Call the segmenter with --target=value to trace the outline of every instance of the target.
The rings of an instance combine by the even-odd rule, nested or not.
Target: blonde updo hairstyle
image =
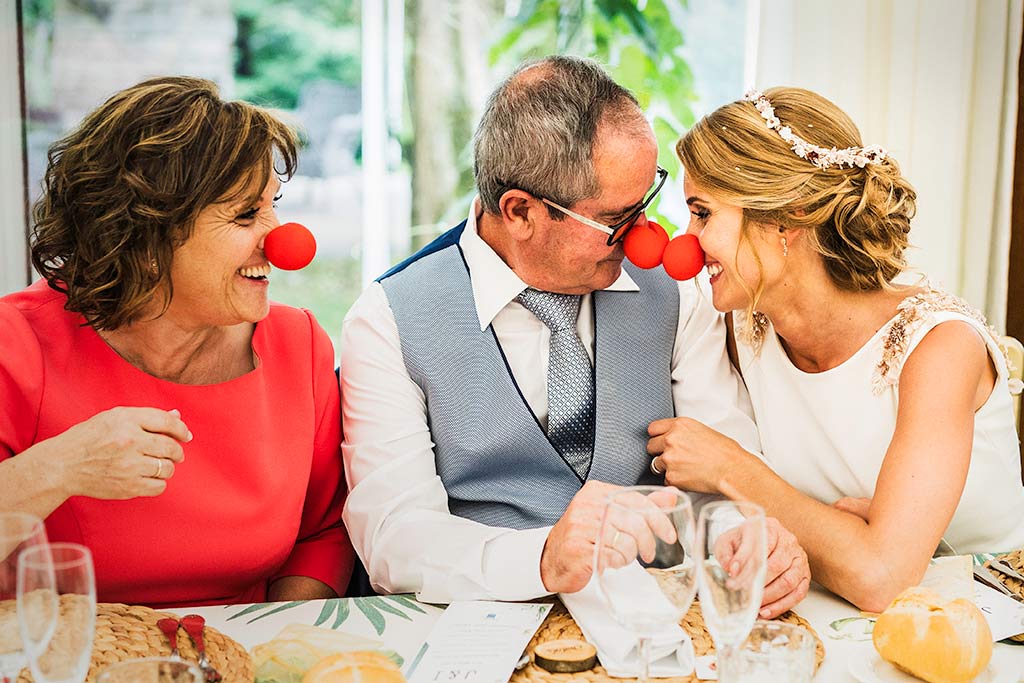
[[[677,144],[676,150],[688,177],[717,200],[742,208],[741,242],[748,241],[751,229],[804,229],[806,242],[822,257],[830,279],[841,290],[859,292],[893,289],[892,280],[908,267],[904,258],[911,221],[915,211],[916,194],[891,157],[863,168],[835,165],[823,170],[795,154],[775,130],[769,128],[752,102],[742,100],[725,105],[698,121]],[[764,92],[781,123],[809,143],[829,149],[864,146],[858,130],[848,115],[828,99],[804,89],[779,87]],[[750,294],[749,321],[763,290],[763,269],[762,279]],[[759,269],[763,267],[755,249],[751,249]]]

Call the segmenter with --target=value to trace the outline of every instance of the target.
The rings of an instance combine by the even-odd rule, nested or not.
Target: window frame
[[[21,61],[22,48],[19,39],[21,27],[19,3],[0,3],[0,11],[8,16],[0,16],[0,295],[21,289],[31,282],[28,254],[28,217],[25,145],[25,129]]]

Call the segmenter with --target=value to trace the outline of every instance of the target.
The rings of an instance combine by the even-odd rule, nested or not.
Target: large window
[[[745,0],[574,0],[195,0],[185,3],[172,0],[23,0],[21,6],[24,76],[28,106],[27,136],[30,198],[36,197],[48,146],[114,91],[154,75],[189,74],[216,80],[225,95],[277,108],[300,125],[304,142],[298,176],[285,186],[279,218],[304,222],[318,236],[318,258],[305,271],[273,274],[272,298],[312,309],[337,343],[343,315],[368,280],[464,216],[472,196],[471,133],[489,90],[523,58],[559,51],[593,56],[603,61],[623,84],[635,91],[651,117],[661,145],[662,163],[672,171],[674,186],[655,209],[670,220],[685,220],[672,143],[702,112],[739,95],[743,87]]]

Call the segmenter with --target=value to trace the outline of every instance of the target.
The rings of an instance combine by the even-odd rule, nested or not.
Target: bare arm
[[[901,374],[896,428],[884,459],[866,519],[815,500],[797,491],[734,441],[694,421],[677,420],[652,439],[652,452],[659,452],[669,471],[668,482],[756,501],[794,533],[808,553],[815,580],[865,610],[882,611],[900,590],[919,581],[939,540],[951,520],[964,486],[971,454],[974,412],[990,393],[995,380],[984,343],[968,323],[950,322],[935,326],[909,356]]]
[[[166,487],[166,481],[174,473],[174,464],[184,459],[180,442],[187,442],[192,436],[176,412],[151,408],[121,407],[102,412],[56,436],[37,443],[18,454],[0,462],[0,510],[16,510],[31,513],[44,519],[71,496],[80,495],[106,499],[125,499],[134,497],[159,495]]]

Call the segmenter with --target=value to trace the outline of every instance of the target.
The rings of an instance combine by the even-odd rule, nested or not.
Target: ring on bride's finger
[[[657,467],[657,462],[660,456],[655,456],[650,462],[649,468],[652,474],[656,476],[661,476],[665,474],[665,472]]]
[[[162,479],[163,462],[163,458],[157,458],[158,468],[156,472],[153,476],[153,478]]]
[[[617,548],[617,542],[619,538],[621,531],[616,529],[611,541],[610,548]]]

